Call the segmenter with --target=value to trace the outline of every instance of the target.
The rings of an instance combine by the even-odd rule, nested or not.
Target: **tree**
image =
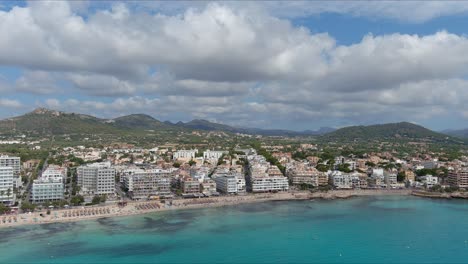
[[[192,159],[187,163],[191,166],[192,166],[197,163]]]
[[[178,162],[174,162],[173,165],[173,167],[178,168],[182,165]]]
[[[316,169],[322,172],[326,172],[330,169],[329,168],[327,165],[323,164],[317,164]]]
[[[405,172],[404,171],[400,171],[397,175],[397,181],[399,182],[403,182],[405,180],[406,176]]]
[[[11,188],[8,188],[7,191],[7,197],[9,198],[11,195],[11,190],[12,192]]]
[[[2,203],[0,203],[0,214],[4,214],[10,212],[11,210],[12,209],[6,206]]]
[[[340,171],[347,173],[351,172],[352,170],[349,168],[350,164],[345,163],[343,164],[338,165],[337,169]]]
[[[101,201],[101,197],[99,195],[95,195],[92,200],[92,204],[99,204]]]
[[[23,202],[21,205],[21,210],[26,211],[34,211],[36,207],[37,206],[28,202]]]
[[[80,205],[83,203],[84,203],[84,197],[80,195],[77,195],[72,197],[70,202],[75,206]]]

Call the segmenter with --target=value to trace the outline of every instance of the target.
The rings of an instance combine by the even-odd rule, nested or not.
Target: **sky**
[[[183,121],[202,119],[236,126],[300,130],[406,121],[420,124],[435,130],[468,128],[468,29],[468,1],[224,1],[220,2],[196,1],[131,1],[127,2],[109,1],[28,1],[0,2],[0,119],[26,113],[38,107],[89,114],[99,117],[109,118],[138,113],[148,114],[160,120]]]

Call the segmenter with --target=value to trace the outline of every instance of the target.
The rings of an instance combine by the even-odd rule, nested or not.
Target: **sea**
[[[136,216],[108,218],[80,222],[25,226],[0,230],[0,263],[235,263],[468,263],[468,200],[442,200],[403,196],[373,196],[339,200],[281,201],[236,205],[216,208],[177,210]]]

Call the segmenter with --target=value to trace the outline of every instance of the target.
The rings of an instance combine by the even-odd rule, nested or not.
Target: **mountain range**
[[[0,132],[6,133],[14,131],[17,132],[27,132],[35,134],[49,134],[56,135],[60,134],[115,133],[121,133],[136,130],[155,130],[174,131],[188,130],[221,131],[225,132],[251,134],[269,136],[296,136],[319,135],[336,130],[332,128],[322,128],[318,130],[295,131],[289,130],[267,129],[236,127],[212,122],[205,120],[197,119],[187,122],[181,122],[173,123],[169,121],[162,122],[146,114],[135,114],[109,119],[105,119],[83,114],[73,113],[67,113],[59,111],[42,108],[38,108],[33,111],[20,116],[0,120]]]
[[[436,132],[415,124],[406,122],[364,126],[351,126],[338,129],[328,128],[322,128],[318,130],[295,131],[289,130],[236,127],[200,119],[196,119],[188,122],[181,122],[173,123],[168,121],[162,122],[146,114],[134,114],[110,119],[106,119],[78,113],[67,113],[43,108],[39,108],[31,112],[20,116],[0,120],[0,133],[30,133],[40,135],[85,134],[119,134],[146,131],[164,131],[168,132],[201,130],[206,131],[221,131],[231,133],[238,133],[269,136],[315,136],[328,141],[360,141],[400,139],[459,143],[464,142],[457,138],[458,134],[449,135]]]

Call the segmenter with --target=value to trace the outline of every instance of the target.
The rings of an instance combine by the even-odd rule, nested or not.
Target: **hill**
[[[442,133],[451,136],[457,137],[465,139],[468,139],[468,129],[461,129],[459,130],[445,130],[440,132]]]
[[[251,134],[267,136],[305,136],[320,135],[336,130],[333,128],[323,127],[318,130],[294,131],[290,130],[274,129],[246,128],[247,127],[235,127],[223,124],[216,123],[201,119],[196,119],[186,123],[179,122],[174,125],[178,126],[197,130],[214,131],[221,131],[235,133]]]
[[[108,133],[120,133],[119,129],[116,128],[104,123],[103,120],[92,116],[72,113],[66,113],[58,111],[50,110],[43,108],[39,108],[31,112],[20,116],[7,119],[0,121],[0,132],[7,133],[29,133],[42,135],[81,134]]]
[[[174,129],[174,126],[160,121],[148,115],[144,114],[133,114],[131,115],[123,116],[105,121],[105,123],[110,124],[118,128],[130,129],[153,130],[158,130],[162,129],[165,130],[170,129]]]
[[[318,131],[307,131],[299,132],[287,130],[276,130],[253,128],[242,128],[216,123],[201,119],[196,119],[186,123],[182,122],[172,123],[168,121],[162,122],[146,114],[133,114],[110,119],[103,119],[88,115],[73,113],[67,113],[43,108],[39,108],[31,112],[16,117],[0,120],[0,133],[9,134],[26,133],[34,135],[54,135],[77,134],[85,135],[90,134],[100,135],[105,134],[124,135],[130,135],[134,133],[146,131],[156,131],[168,133],[179,131],[191,131],[195,130],[212,131],[219,131],[231,133],[237,133],[252,134],[268,136],[296,136],[317,135],[329,130],[332,128],[323,128]]]
[[[399,123],[394,123],[364,126],[353,126],[342,128],[330,133],[325,134],[321,138],[325,140],[334,141],[364,141],[379,140],[383,141],[386,140],[414,140],[421,141],[440,142],[463,143],[459,140],[450,136],[435,132],[424,127],[407,122],[401,122]]]

